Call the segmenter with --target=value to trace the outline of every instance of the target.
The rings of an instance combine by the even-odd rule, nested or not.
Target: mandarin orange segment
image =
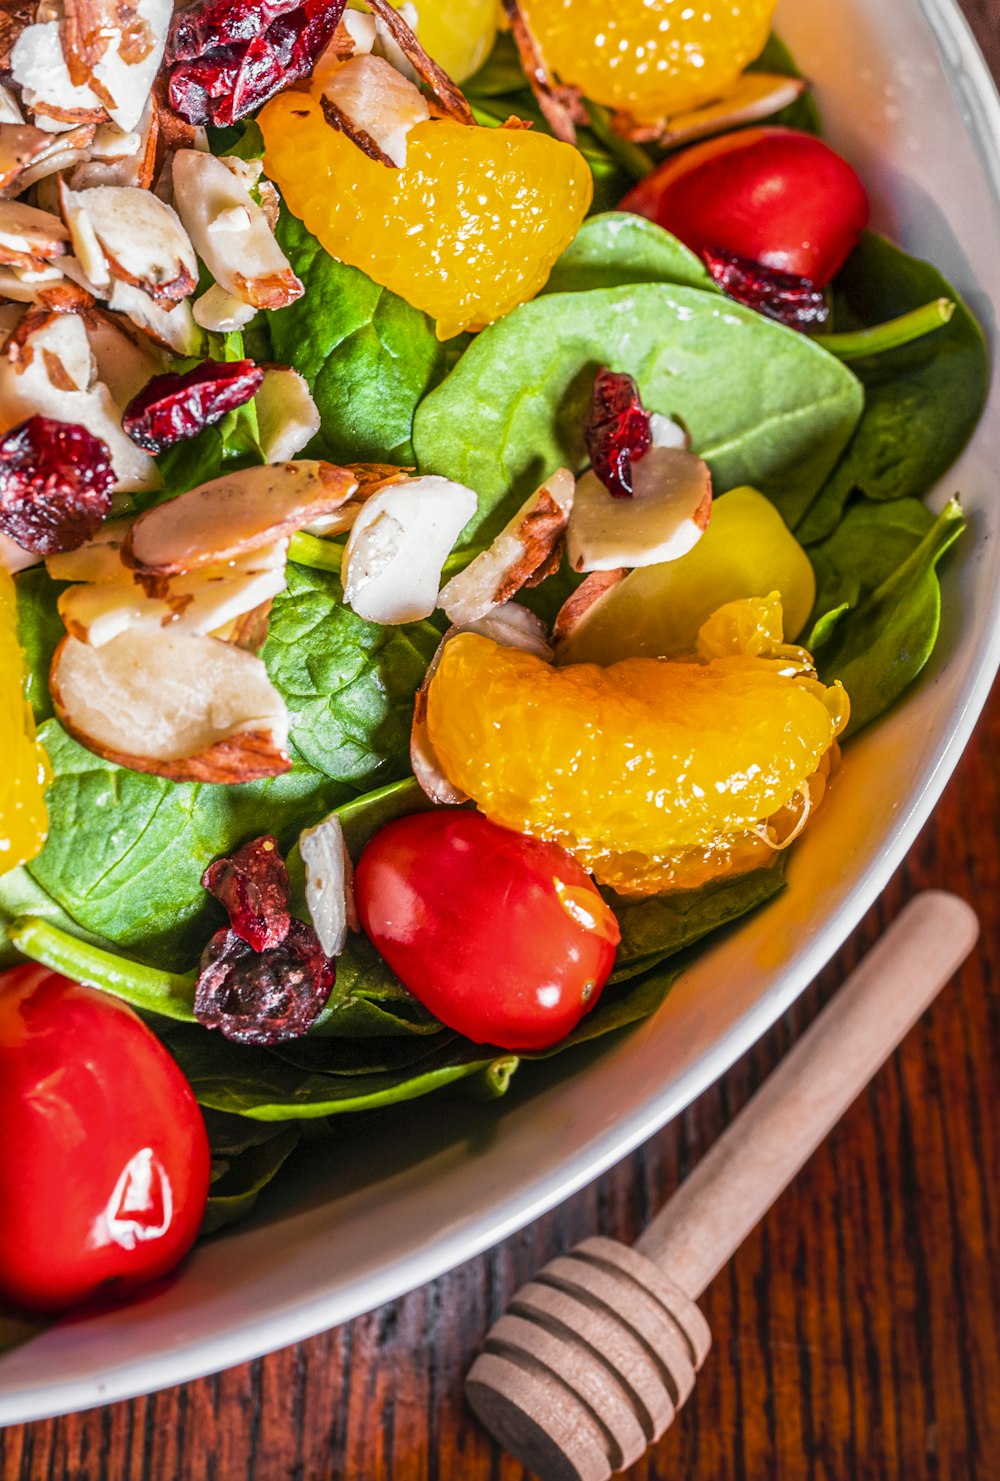
[[[526,18],[547,64],[562,81],[577,86],[588,97],[611,108],[627,112],[641,120],[661,119],[718,99],[732,87],[747,64],[759,55],[767,39],[776,0],[634,0],[622,0],[611,6],[604,0],[523,0]]]
[[[265,167],[289,206],[332,256],[359,269],[436,320],[438,337],[445,340],[465,329],[483,328],[541,290],[555,261],[574,236],[590,204],[593,178],[583,157],[573,147],[531,130],[472,127],[441,119],[419,124],[409,132],[406,164],[398,170],[372,160],[325,121],[318,103],[306,94],[289,91],[268,103],[258,118],[266,143]]]
[[[672,861],[691,851],[719,855],[717,874],[727,866],[727,840],[759,839],[763,850],[750,849],[749,864],[781,839],[760,839],[761,823],[789,811],[785,833],[801,811],[808,780],[817,772],[848,717],[847,697],[839,685],[826,688],[790,656],[753,657],[738,653],[700,663],[631,658],[604,668],[585,663],[556,669],[533,654],[502,647],[481,635],[460,634],[446,645],[428,692],[427,725],[430,740],[450,782],[470,795],[487,816],[509,827],[563,844],[601,880],[620,888],[641,889],[644,871],[662,888]]]
[[[36,739],[31,711],[25,700],[23,660],[17,637],[16,620],[16,595],[13,579],[5,569],[0,568],[0,753],[4,761],[0,782],[0,875],[36,856],[47,834],[47,816],[44,799],[44,790],[50,775],[46,754]]]

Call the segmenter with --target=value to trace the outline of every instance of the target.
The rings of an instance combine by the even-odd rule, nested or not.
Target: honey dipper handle
[[[636,1248],[672,1278],[689,1296],[696,1299],[729,1259],[970,952],[978,936],[978,919],[969,904],[946,892],[928,891],[912,899],[822,1012],[643,1233]]]

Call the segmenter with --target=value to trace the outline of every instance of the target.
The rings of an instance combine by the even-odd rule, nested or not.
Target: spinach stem
[[[648,151],[618,135],[613,128],[608,110],[591,100],[587,100],[586,106],[592,132],[613,158],[637,181],[646,177],[655,167],[655,161]]]
[[[957,307],[952,300],[942,297],[889,321],[862,330],[813,336],[814,341],[842,360],[847,362],[882,353],[905,345],[930,333],[948,323]]]
[[[289,559],[303,566],[340,573],[343,559],[344,546],[329,539],[318,537],[301,531],[292,535],[289,548]],[[452,552],[445,561],[442,573],[442,581],[446,580],[469,565],[474,558],[486,547],[478,546],[464,550]]]
[[[22,916],[7,927],[8,939],[22,954],[39,963],[84,984],[108,992],[136,1008],[180,1021],[196,1022],[192,1009],[195,976],[169,973],[123,958],[67,933],[38,917]]]

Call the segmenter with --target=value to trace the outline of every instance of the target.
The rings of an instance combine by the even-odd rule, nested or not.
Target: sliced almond
[[[0,262],[9,263],[19,258],[49,258],[65,254],[68,249],[69,233],[57,216],[19,200],[0,201]]]
[[[674,560],[686,554],[701,536],[711,517],[711,480],[707,465],[693,454],[674,448],[653,447],[632,466],[633,490],[632,498],[613,498],[591,470],[579,480],[567,532],[567,550],[570,561],[576,571],[610,571],[622,567],[636,568]]]
[[[588,575],[570,597],[562,604],[553,626],[553,643],[557,653],[584,629],[587,623],[595,614],[610,593],[627,576],[627,569],[623,567],[608,570],[596,571]]]
[[[125,631],[136,629],[155,631],[168,627],[175,632],[203,635],[214,634],[271,601],[285,587],[285,555],[288,543],[283,541],[263,552],[256,566],[251,556],[221,567],[179,575],[166,582],[162,596],[148,596],[126,568],[120,567],[125,580],[72,586],[60,594],[57,605],[68,633],[99,648]],[[268,558],[274,548],[281,552],[278,562]]]
[[[291,768],[287,752],[287,714],[284,703],[268,679],[262,661],[243,650],[213,638],[180,634],[164,629],[157,632],[128,631],[97,649],[69,635],[57,647],[50,673],[50,689],[56,714],[65,729],[86,748],[117,765],[183,782],[241,783],[281,774]]]
[[[547,640],[544,624],[531,612],[514,601],[510,601],[475,622],[450,628],[438,646],[415,698],[410,747],[411,769],[420,786],[431,800],[442,805],[460,804],[468,800],[467,795],[449,781],[429,737],[427,725],[427,693],[447,642],[462,632],[475,632],[504,646],[521,649],[551,662],[553,654]]]
[[[464,624],[481,619],[493,608],[504,604],[520,589],[548,572],[553,558],[558,559],[573,502],[575,480],[568,469],[563,468],[556,471],[525,503],[487,550],[477,555],[467,568],[452,578],[440,593],[439,604],[453,624]]]
[[[346,845],[340,820],[336,813],[332,813],[319,824],[302,832],[299,838],[299,850],[305,870],[305,895],[308,912],[324,953],[331,958],[339,957],[346,944],[348,928],[357,932],[360,928],[353,890],[353,865]]]
[[[51,135],[33,126],[8,120],[0,121],[0,189],[4,189],[13,184],[25,169],[36,160],[52,151],[54,143]]]
[[[347,532],[352,528],[365,502],[379,489],[408,480],[409,472],[394,465],[372,464],[345,464],[345,468],[357,479],[357,487],[350,499],[332,514],[324,516],[304,527],[307,533],[327,538]]]
[[[21,193],[39,182],[47,182],[60,171],[71,169],[86,159],[95,130],[94,123],[87,123],[55,135],[31,126],[18,127],[17,136],[11,138],[7,146],[4,142],[5,132],[14,125],[0,125],[0,181],[0,194],[7,197]]]
[[[123,314],[140,330],[147,335],[158,345],[184,357],[195,357],[202,353],[205,341],[203,333],[194,320],[190,303],[186,299],[167,307],[156,302],[141,290],[123,282],[113,282],[107,302],[110,310]]]
[[[0,126],[24,126],[24,119],[14,94],[8,87],[0,83]]]
[[[20,34],[37,19],[38,0],[5,0],[0,12],[0,72],[8,72],[11,67],[12,50]]]
[[[711,135],[718,135],[768,117],[793,103],[806,91],[808,84],[804,79],[772,74],[746,72],[742,74],[732,91],[723,98],[699,108],[657,121],[639,121],[624,113],[615,114],[611,122],[615,132],[632,142],[654,142],[671,149]]]
[[[121,412],[104,384],[98,380],[84,322],[80,315],[30,310],[6,344],[0,363],[0,431],[39,413],[61,421],[81,424],[108,445],[119,491],[140,491],[158,487],[159,477],[155,463],[121,431]]]
[[[219,283],[214,283],[193,304],[193,316],[196,324],[208,331],[224,333],[241,329],[253,319],[258,311],[254,306],[228,292]]]
[[[98,379],[106,385],[115,403],[124,409],[149,380],[167,368],[167,357],[154,346],[148,337],[137,332],[127,320],[100,308],[93,308],[83,315],[89,344],[94,357]]]
[[[45,560],[49,575],[56,581],[104,584],[134,584],[133,574],[122,564],[120,552],[131,525],[131,520],[114,519],[106,521],[88,542],[74,550],[48,555]]]
[[[265,370],[264,378],[255,398],[261,451],[269,464],[291,459],[304,449],[320,429],[321,419],[305,378],[297,371],[288,367],[272,367]]]
[[[426,53],[403,14],[387,0],[370,0],[368,8],[375,16],[379,31],[396,45],[412,66],[419,80],[426,85],[434,97],[442,115],[462,124],[474,125],[475,120],[464,94],[443,69]]]
[[[501,0],[503,10],[508,22],[523,70],[539,108],[556,137],[570,144],[576,143],[576,126],[586,124],[588,119],[579,89],[556,82],[546,63],[541,49],[531,30],[518,0]]]
[[[71,190],[80,191],[98,186],[118,186],[151,189],[155,175],[159,130],[159,115],[151,96],[135,131],[125,132],[113,124],[102,125],[96,129],[88,160],[77,166],[68,180]]]
[[[417,125],[430,119],[430,111],[426,100],[414,83],[405,78],[384,58],[361,54],[345,62],[329,76],[320,99],[327,122],[346,133],[370,156],[391,166],[405,166],[409,132]]]
[[[96,284],[106,280],[107,274],[144,292],[159,303],[171,303],[192,293],[197,285],[198,265],[194,249],[175,211],[147,190],[124,186],[99,186],[82,191],[73,191],[63,185],[60,194],[63,216],[72,237],[74,248],[87,273]],[[106,262],[103,270],[96,264],[94,243]]]
[[[145,577],[162,578],[235,558],[294,532],[322,514],[333,511],[349,498],[357,483],[346,470],[322,461],[306,460],[243,469],[220,477],[144,513],[135,521],[123,552],[125,563]]]
[[[11,575],[40,563],[42,558],[38,553],[26,551],[6,534],[0,533],[0,569],[4,569]]]
[[[470,489],[439,476],[430,475],[387,486],[365,501],[353,525],[343,557],[342,574],[345,601],[363,618],[385,624],[397,624],[427,618],[434,610],[444,562],[477,506],[476,496]]]
[[[264,211],[238,177],[220,158],[192,149],[180,149],[173,159],[173,185],[175,205],[195,247],[219,285],[232,295],[258,308],[279,309],[298,299],[304,290],[272,233]]]
[[[63,52],[58,20],[28,26],[21,31],[13,45],[10,56],[10,69],[15,83],[20,86],[25,107],[34,114],[36,123],[46,131],[57,132],[74,124],[103,122],[109,115],[103,100],[87,85],[75,85],[71,79]]]

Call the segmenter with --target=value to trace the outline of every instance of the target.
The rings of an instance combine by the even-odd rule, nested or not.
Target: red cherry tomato
[[[821,289],[839,269],[868,220],[868,197],[855,171],[821,139],[789,128],[767,127],[726,134],[673,155],[626,195],[621,207],[651,219],[681,239],[693,251],[718,248],[778,271],[807,279]]]
[[[565,1037],[596,1002],[612,968],[619,932],[616,919],[583,869],[562,848],[503,829],[477,813],[449,808],[410,816],[386,825],[363,851],[354,879],[360,918],[367,935],[407,988],[442,1022],[476,1042],[518,1051],[543,1050]]]
[[[186,1254],[198,1233],[207,1200],[211,1156],[204,1122],[189,1085],[164,1047],[128,1007],[45,968],[29,964],[0,974],[0,1295],[33,1310],[58,1311],[109,1287],[124,1292],[164,1275]]]

